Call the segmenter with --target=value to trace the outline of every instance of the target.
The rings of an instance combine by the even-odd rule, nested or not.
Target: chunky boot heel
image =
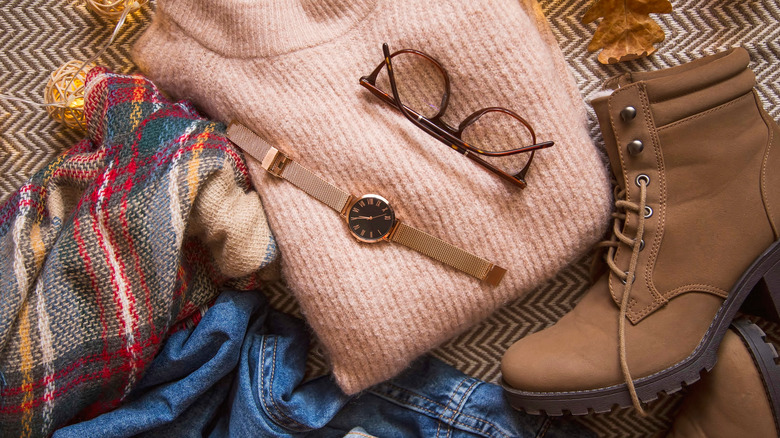
[[[763,381],[763,386],[770,405],[775,428],[775,436],[780,436],[780,366],[777,362],[778,355],[775,347],[768,341],[764,332],[756,325],[745,319],[735,321],[732,325],[739,333],[749,350]],[[752,436],[770,436],[769,434],[755,435]]]
[[[703,376],[702,381],[692,385],[680,408],[667,438],[705,437],[709,438],[756,437],[769,438],[778,436],[778,425],[780,394],[780,366],[776,365],[777,352],[760,328],[745,318],[733,321],[719,348],[717,364],[710,373]]]
[[[780,324],[780,260],[771,267],[754,288],[740,310],[746,313],[757,316]]]

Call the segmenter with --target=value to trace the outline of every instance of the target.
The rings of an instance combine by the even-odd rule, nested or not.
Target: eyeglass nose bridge
[[[426,119],[439,128],[456,137],[460,139],[462,130],[458,126],[458,128],[452,126],[443,120],[443,110],[441,113],[431,118]]]

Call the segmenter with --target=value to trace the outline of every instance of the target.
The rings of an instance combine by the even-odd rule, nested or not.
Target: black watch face
[[[359,240],[366,242],[375,242],[380,240],[389,233],[395,221],[394,212],[385,199],[376,195],[365,195],[354,203],[347,213],[347,220],[349,228],[353,235]]]

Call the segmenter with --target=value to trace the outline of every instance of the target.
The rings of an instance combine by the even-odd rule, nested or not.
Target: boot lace
[[[621,370],[630,394],[633,405],[642,416],[646,415],[636,392],[627,361],[625,323],[632,288],[635,278],[639,254],[644,245],[643,238],[647,207],[646,200],[647,186],[650,180],[646,178],[636,178],[639,186],[639,199],[636,203],[627,200],[627,190],[621,188],[615,183],[614,194],[616,211],[612,213],[613,221],[613,228],[610,239],[597,244],[597,248],[607,248],[604,260],[611,271],[621,280],[624,285],[619,314],[619,355]],[[614,259],[617,248],[622,244],[632,249],[628,270],[624,271],[616,264]],[[633,238],[624,234],[622,230],[629,213],[634,213],[638,218],[636,234]]]

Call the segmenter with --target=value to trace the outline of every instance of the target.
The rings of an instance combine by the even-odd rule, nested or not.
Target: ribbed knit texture
[[[402,221],[509,269],[501,285],[493,288],[405,247],[384,242],[372,245],[354,241],[340,216],[290,184],[267,175],[253,159],[248,163],[281,249],[283,273],[301,305],[302,311],[327,351],[336,378],[346,393],[354,393],[400,372],[412,359],[472,325],[501,305],[531,289],[583,253],[603,234],[611,207],[607,171],[585,128],[585,108],[554,39],[535,2],[518,0],[444,1],[267,0],[260,2],[177,0],[159,0],[155,21],[134,47],[134,59],[143,70],[175,97],[190,99],[213,118],[240,121],[308,168],[355,195],[375,193],[389,199]],[[383,61],[381,43],[388,42],[392,50],[415,48],[437,57],[451,75],[452,95],[445,119],[454,125],[480,107],[501,106],[513,109],[532,122],[540,140],[555,140],[556,146],[538,153],[528,176],[529,187],[523,191],[504,182],[427,135],[357,83]]]
[[[46,436],[69,421],[83,420],[114,408],[134,388],[169,334],[184,325],[194,325],[225,284],[242,289],[256,289],[266,273],[259,271],[277,256],[276,244],[267,225],[259,197],[250,188],[250,178],[243,160],[224,136],[224,125],[201,118],[189,104],[169,102],[146,77],[111,74],[98,66],[88,74],[85,106],[88,129],[86,138],[39,171],[0,208],[0,400],[0,437]]]

